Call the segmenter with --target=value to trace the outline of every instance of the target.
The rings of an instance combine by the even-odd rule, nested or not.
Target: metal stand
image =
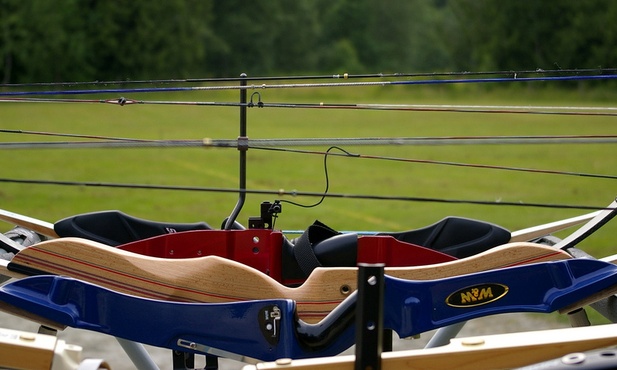
[[[191,353],[184,352],[178,351],[172,351],[172,364],[174,370],[195,370],[195,354]],[[218,369],[218,358],[219,357],[207,354],[205,356],[205,367],[201,370],[214,370]]]
[[[429,341],[424,348],[431,348],[443,346],[449,344],[451,339],[457,336],[461,330],[464,326],[466,322],[462,322],[455,324],[451,325],[438,329],[434,335]]]
[[[137,369],[144,370],[159,370],[158,366],[154,362],[141,343],[137,343],[120,338],[115,338],[121,346],[129,357]]]

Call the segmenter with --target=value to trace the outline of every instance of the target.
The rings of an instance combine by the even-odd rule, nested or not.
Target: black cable
[[[327,165],[327,160],[328,156],[333,149],[336,149],[344,153],[345,156],[350,157],[359,157],[359,155],[351,153],[337,146],[331,146],[324,154],[324,161],[323,159],[325,182],[325,188],[322,196],[316,203],[307,205],[287,200],[279,199],[280,202],[285,202],[285,203],[297,206],[304,208],[312,208],[317,206],[321,204],[325,199],[328,193],[329,187],[329,177]]]

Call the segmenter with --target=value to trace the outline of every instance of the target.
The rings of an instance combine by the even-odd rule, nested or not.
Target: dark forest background
[[[0,0],[0,83],[11,83],[206,77],[233,77],[245,72],[252,76],[301,73],[347,73],[465,71],[539,69],[606,68],[617,66],[617,2],[606,0],[525,1],[515,0],[286,0],[251,1],[235,0],[122,0]]]

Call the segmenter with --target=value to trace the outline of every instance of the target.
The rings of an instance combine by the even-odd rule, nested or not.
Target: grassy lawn
[[[330,156],[327,161],[331,193],[437,198],[486,201],[607,206],[617,195],[616,180],[395,161]],[[616,118],[612,117],[315,109],[251,108],[248,112],[248,137],[253,138],[467,136],[479,135],[528,135],[617,134]],[[4,170],[3,178],[174,185],[235,189],[238,185],[238,153],[237,149],[172,148],[76,149],[4,150],[0,154],[0,165]],[[0,128],[149,139],[235,139],[239,132],[239,108],[227,107],[140,105],[1,103],[0,108]],[[229,215],[237,200],[237,194],[228,193],[0,183],[0,208],[52,222],[74,214],[109,209],[118,209],[137,217],[178,222],[206,221],[216,228]],[[585,213],[589,210],[447,203],[326,198],[318,207],[303,208],[285,204],[276,225],[280,229],[304,229],[317,218],[338,230],[401,230],[423,227],[451,214],[498,223],[511,231]],[[429,104],[610,106],[616,96],[605,90],[580,89],[574,90],[539,89],[523,86],[509,88],[387,86],[355,88],[259,90],[263,102]],[[615,144],[553,144],[549,145],[343,146],[352,153],[409,159],[441,161],[614,175],[617,164]],[[325,186],[323,156],[258,150],[248,150],[248,189],[322,192]],[[238,102],[238,91],[132,95],[128,99]],[[613,236],[617,230],[617,220],[604,227],[585,243],[584,249],[599,257],[617,252]],[[238,220],[246,225],[248,217],[259,215],[259,202],[276,200],[278,195],[249,195]],[[0,141],[65,140],[60,138],[0,133]],[[316,203],[317,197],[282,197],[304,204]],[[309,148],[321,152],[329,149],[325,146]]]

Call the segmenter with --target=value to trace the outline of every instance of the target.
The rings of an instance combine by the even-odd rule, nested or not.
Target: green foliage
[[[617,32],[615,24],[611,20],[617,11],[617,3],[598,0],[586,1],[569,0],[552,2],[535,2],[511,0],[496,1],[488,0],[463,0],[449,2],[458,25],[450,30],[457,41],[454,53],[462,63],[461,67],[479,70],[515,70],[523,68],[560,69],[611,67],[617,63],[611,44]]]
[[[2,42],[0,46],[1,65],[0,72],[5,83],[17,81],[61,81],[67,79],[81,79],[88,76],[93,70],[87,58],[90,51],[88,41],[82,31],[86,26],[79,12],[79,1],[70,0],[64,1],[37,1],[27,2],[4,0],[0,4],[0,28],[2,32]]]
[[[406,1],[338,0],[255,1],[241,0],[98,1],[72,0],[0,0],[0,73],[3,83],[69,81],[180,78],[216,76],[236,76],[244,72],[253,76],[305,72],[329,73],[400,72],[459,70],[503,70],[614,67],[617,62],[617,52],[613,46],[617,37],[617,2],[568,0],[555,2],[531,2],[515,0],[410,0]]]

